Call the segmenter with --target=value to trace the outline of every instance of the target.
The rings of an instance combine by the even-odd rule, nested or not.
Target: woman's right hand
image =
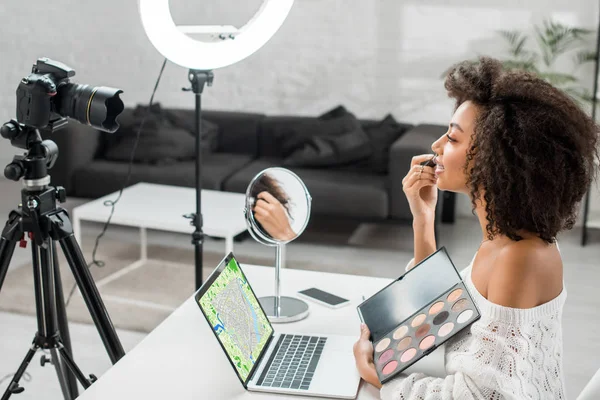
[[[411,167],[409,171],[402,181],[403,186],[403,190],[408,200],[411,212],[414,218],[418,218],[434,215],[438,197],[437,188],[437,178],[433,167],[422,167],[420,163],[430,160],[433,154],[424,154],[413,157],[411,161]]]

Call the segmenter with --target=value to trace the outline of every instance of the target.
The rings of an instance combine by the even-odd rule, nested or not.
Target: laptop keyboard
[[[327,337],[319,337],[296,335],[287,335],[283,334],[279,339],[266,367],[263,371],[257,383],[258,386],[280,388],[288,388],[293,389],[308,390],[326,341]]]

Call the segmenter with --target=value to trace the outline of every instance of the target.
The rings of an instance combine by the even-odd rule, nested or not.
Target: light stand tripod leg
[[[8,400],[11,395],[20,393],[25,389],[19,386],[19,382],[26,369],[33,358],[36,352],[39,347],[35,344],[35,340],[31,347],[28,351],[24,359],[18,369],[1,399],[2,400]]]
[[[115,330],[110,318],[82,254],[81,249],[75,240],[70,220],[65,210],[61,209],[60,211],[49,217],[52,225],[52,239],[58,240],[71,269],[84,300],[95,324],[113,365],[126,354],[124,350]]]
[[[61,334],[62,343],[69,354],[73,355],[70,337],[67,314],[64,300],[64,296],[58,258],[58,254],[56,250],[56,242],[51,241],[52,247],[54,271],[57,315],[59,331]],[[75,376],[69,369],[63,368],[69,393],[69,398],[74,399],[78,396],[78,388]],[[57,361],[61,361],[57,356]]]

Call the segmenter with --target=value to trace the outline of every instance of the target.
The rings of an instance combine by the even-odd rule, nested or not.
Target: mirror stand
[[[307,317],[309,312],[307,303],[299,299],[280,295],[280,270],[284,267],[285,259],[285,243],[279,243],[276,247],[275,285],[275,295],[258,298],[271,323],[282,323],[298,321]]]

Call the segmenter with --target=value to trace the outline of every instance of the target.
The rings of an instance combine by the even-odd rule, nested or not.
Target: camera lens
[[[98,87],[70,83],[59,87],[58,92],[58,102],[60,115],[72,118],[84,124],[90,125],[97,129],[113,133],[119,128],[117,117],[124,109],[124,105],[119,96],[122,90],[102,86]]]

